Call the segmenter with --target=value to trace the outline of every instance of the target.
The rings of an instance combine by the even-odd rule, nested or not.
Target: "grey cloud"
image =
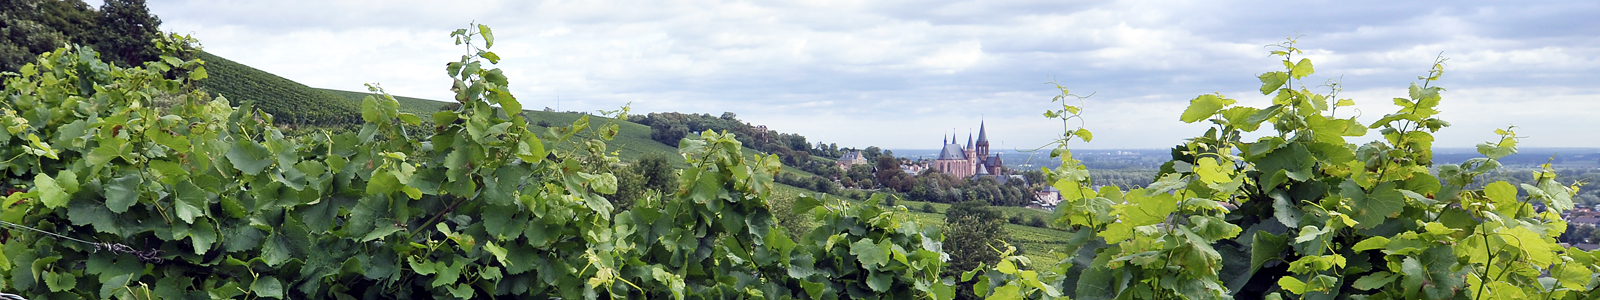
[[[1242,100],[1260,101],[1255,75],[1280,68],[1265,46],[1295,34],[1319,71],[1305,82],[1314,89],[1326,79],[1342,77],[1348,94],[1368,103],[1403,95],[1372,92],[1402,89],[1422,74],[1440,51],[1452,59],[1443,85],[1454,90],[1494,90],[1504,97],[1529,88],[1558,90],[1529,97],[1594,100],[1591,85],[1600,66],[1600,28],[1590,16],[1600,14],[1600,4],[1584,2],[1467,2],[1319,1],[1291,3],[1259,1],[1195,2],[1167,1],[906,1],[858,2],[692,2],[507,1],[375,3],[342,1],[247,2],[159,1],[150,4],[173,30],[199,32],[210,48],[247,57],[226,56],[316,86],[357,89],[362,82],[381,82],[399,95],[445,98],[439,65],[460,55],[444,33],[472,21],[494,25],[515,93],[530,107],[553,106],[558,92],[565,110],[609,109],[632,101],[637,111],[736,112],[744,119],[811,136],[813,140],[902,148],[934,147],[923,142],[951,129],[974,126],[980,116],[1000,127],[1031,131],[1009,136],[1011,144],[1038,144],[1049,139],[1052,128],[1039,114],[1055,91],[1043,82],[1054,80],[1081,94],[1098,93],[1086,103],[1102,141],[1088,147],[1165,147],[1184,138],[1196,125],[1176,123],[1176,115],[1194,95],[1220,91]],[[1500,98],[1477,98],[1491,106]]]

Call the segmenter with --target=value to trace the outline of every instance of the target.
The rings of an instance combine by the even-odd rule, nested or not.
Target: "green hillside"
[[[226,96],[232,104],[253,103],[258,108],[273,115],[277,123],[285,125],[326,127],[361,123],[359,100],[371,93],[315,88],[202,51],[199,57],[205,61],[210,78],[201,82],[201,86],[214,95]],[[650,127],[631,122],[621,122],[619,135],[610,144],[612,150],[617,150],[623,161],[634,161],[649,153],[660,153],[672,158],[675,167],[686,167],[675,146],[652,140]],[[449,102],[402,96],[394,96],[400,105],[401,112],[427,116],[454,102]],[[524,114],[530,124],[548,124],[552,126],[568,126],[582,115],[573,113],[536,111],[529,110]],[[591,115],[591,124],[602,124],[610,119]],[[785,166],[783,171],[810,176],[808,172]],[[745,153],[757,153],[747,147]],[[553,145],[559,147],[569,147],[573,145]]]
[[[294,81],[205,52],[200,52],[198,57],[206,62],[206,68],[209,78],[201,81],[199,85],[213,95],[226,97],[234,106],[252,102],[255,107],[274,116],[275,123],[282,125],[334,126],[360,123],[359,103],[319,89],[312,88]]]
[[[417,98],[392,95],[399,104],[399,111],[405,113],[412,113],[421,116],[426,116],[438,111],[444,106],[455,102],[448,102]],[[354,101],[357,103],[366,96],[372,94],[369,92],[345,91],[332,89],[316,88],[316,89]]]

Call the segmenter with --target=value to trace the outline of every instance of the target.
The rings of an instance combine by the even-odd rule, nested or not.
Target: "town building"
[[[853,166],[867,164],[868,162],[864,157],[863,153],[859,151],[851,151],[843,154],[836,162],[841,170],[848,171]]]
[[[987,137],[985,124],[981,122],[977,140],[975,142],[970,134],[966,146],[959,145],[957,139],[953,134],[949,139],[943,141],[943,145],[938,157],[930,164],[930,168],[938,170],[943,173],[959,178],[968,178],[976,176],[996,176],[1003,175],[1007,172],[998,154],[991,156],[989,153],[990,143]]]

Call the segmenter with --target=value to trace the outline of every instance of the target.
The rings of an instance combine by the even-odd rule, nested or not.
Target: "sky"
[[[736,113],[741,120],[847,148],[932,149],[952,133],[963,139],[984,124],[995,150],[1027,150],[1044,146],[1062,134],[1063,123],[1042,117],[1045,110],[1058,109],[1056,83],[1089,98],[1072,101],[1084,108],[1082,126],[1095,133],[1093,142],[1071,144],[1080,149],[1167,148],[1204,133],[1207,124],[1184,124],[1178,119],[1191,98],[1217,92],[1247,106],[1266,107],[1271,100],[1259,92],[1258,74],[1282,69],[1281,59],[1268,53],[1292,36],[1316,68],[1303,87],[1325,94],[1330,79],[1341,83],[1340,95],[1359,104],[1336,112],[1369,123],[1397,109],[1392,103],[1443,55],[1446,73],[1435,85],[1446,89],[1439,117],[1453,124],[1436,134],[1436,147],[1467,147],[1497,138],[1492,130],[1514,125],[1524,147],[1600,147],[1600,17],[1600,1],[1043,1],[1021,0],[957,1],[345,1],[341,0],[213,1],[151,0],[148,5],[162,20],[162,30],[197,36],[207,51],[314,87],[364,91],[364,83],[378,83],[393,95],[451,100],[444,63],[458,60],[468,50],[454,44],[449,32],[475,22],[493,27],[495,47],[514,94],[528,108],[595,112],[630,105],[634,112]]]

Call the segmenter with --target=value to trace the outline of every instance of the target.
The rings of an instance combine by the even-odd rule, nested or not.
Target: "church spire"
[[[966,148],[970,149],[974,147],[972,136],[969,131],[969,137]]]
[[[980,121],[980,128],[978,138],[978,140],[977,140],[979,144],[987,144],[988,141],[986,137],[986,133],[985,129],[984,122]]]

